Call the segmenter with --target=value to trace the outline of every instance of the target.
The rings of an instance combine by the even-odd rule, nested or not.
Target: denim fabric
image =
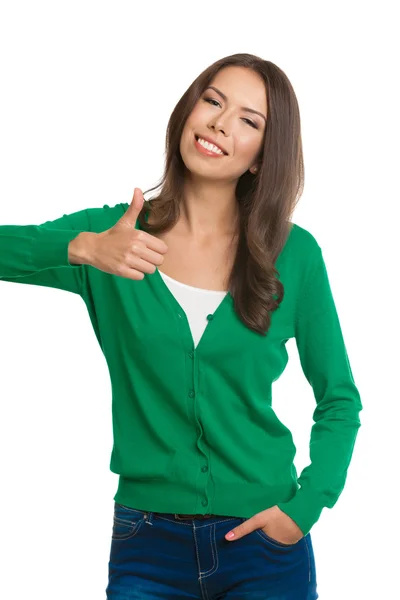
[[[293,545],[284,545],[268,536],[261,530],[257,530],[235,541],[229,542],[224,537],[226,533],[247,519],[239,517],[214,517],[206,519],[177,520],[174,514],[159,514],[131,508],[115,503],[109,567],[109,579],[106,591],[107,600],[178,600],[182,599],[207,600],[317,600],[316,568],[310,533]]]

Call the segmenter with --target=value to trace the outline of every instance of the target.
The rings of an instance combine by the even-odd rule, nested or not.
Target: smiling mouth
[[[212,144],[215,146],[223,153],[223,155],[227,156],[229,154],[226,152],[216,144]],[[198,143],[199,139],[204,139],[200,136],[195,134],[195,138]],[[207,142],[210,143],[212,142]]]

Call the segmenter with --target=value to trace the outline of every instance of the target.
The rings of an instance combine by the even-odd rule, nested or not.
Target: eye
[[[213,105],[216,105],[221,106],[219,102],[211,98],[207,97],[206,98],[205,96],[204,101],[210,103],[216,103]]]
[[[220,106],[221,108],[221,104],[219,102],[212,98],[208,97],[204,97],[203,100],[206,102],[211,104],[215,106]],[[246,118],[243,118],[242,120],[252,127],[256,129],[258,129],[258,128],[257,124],[250,120]]]
[[[243,122],[244,121],[251,126],[256,129],[258,129],[258,127],[255,123],[250,120],[246,118],[243,118]]]

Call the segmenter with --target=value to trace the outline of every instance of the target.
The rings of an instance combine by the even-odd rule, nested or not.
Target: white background
[[[363,400],[362,422],[344,490],[333,510],[325,509],[312,531],[320,600],[397,599],[399,520],[397,485],[399,478],[398,380],[399,366],[398,222],[399,106],[395,2],[210,2],[140,2],[115,1],[0,2],[0,224],[39,224],[82,209],[131,201],[134,187],[148,188],[156,184],[163,171],[165,130],[171,110],[195,77],[216,59],[238,52],[254,53],[280,66],[292,82],[300,105],[306,177],[305,191],[293,219],[314,234],[323,250],[353,372]],[[10,600],[26,598],[96,600],[105,598],[114,501],[119,477],[108,470],[112,446],[110,383],[107,366],[92,329],[85,306],[79,296],[54,289],[0,282],[0,438],[1,482],[0,509],[1,597]],[[290,364],[274,388],[274,406],[279,417],[292,431],[298,451],[295,459],[298,472],[309,463],[308,447],[314,401],[312,390],[301,371],[294,340],[288,342]]]

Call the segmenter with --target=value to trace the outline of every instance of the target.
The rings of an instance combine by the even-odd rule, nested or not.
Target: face
[[[187,169],[193,174],[210,179],[232,181],[236,180],[249,169],[252,173],[258,166],[257,159],[263,145],[267,114],[267,102],[265,86],[259,74],[243,67],[229,66],[218,72],[198,101],[185,123],[180,142],[180,152]],[[223,154],[206,144],[206,139],[214,143]]]

